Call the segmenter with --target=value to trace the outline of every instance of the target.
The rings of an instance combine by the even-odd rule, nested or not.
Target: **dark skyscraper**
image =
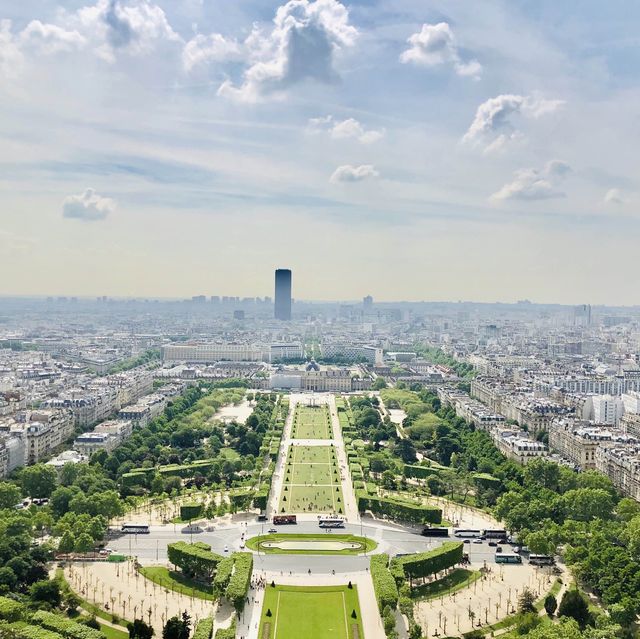
[[[292,281],[292,274],[290,269],[277,269],[275,272],[275,318],[287,321],[291,321],[291,303]]]

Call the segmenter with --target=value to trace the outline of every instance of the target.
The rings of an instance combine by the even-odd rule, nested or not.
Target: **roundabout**
[[[377,543],[372,539],[349,534],[293,534],[277,533],[254,537],[247,540],[246,544],[248,548],[257,552],[280,554],[353,555],[357,555],[373,551],[377,547]]]

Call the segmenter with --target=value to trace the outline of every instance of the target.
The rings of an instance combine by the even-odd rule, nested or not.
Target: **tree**
[[[58,552],[65,554],[73,552],[75,545],[75,540],[71,530],[66,530],[60,539],[58,546]]]
[[[396,490],[396,484],[395,477],[393,472],[389,470],[385,470],[382,474],[382,484],[383,488],[390,490]]]
[[[64,595],[64,602],[68,611],[73,614],[75,614],[82,603],[82,599],[72,591],[70,590]]]
[[[146,623],[141,619],[134,619],[133,623],[129,623],[127,627],[129,634],[129,639],[151,639],[154,634],[154,630],[151,626]]]
[[[167,621],[163,629],[163,639],[189,639],[190,631],[190,625],[191,619],[187,612],[183,612],[181,617],[175,616],[167,620]]]
[[[535,596],[533,592],[526,587],[521,594],[518,601],[518,609],[521,614],[526,614],[536,612],[535,603]]]
[[[0,586],[5,592],[13,590],[15,587],[17,582],[17,578],[15,572],[9,567],[4,567],[0,568]]]
[[[23,469],[20,476],[23,494],[35,498],[49,498],[56,487],[57,473],[53,466],[42,464],[37,464]]]
[[[544,607],[546,612],[548,616],[552,617],[557,608],[557,602],[556,598],[552,593],[546,596],[544,603]]]
[[[60,606],[62,598],[61,593],[60,586],[58,582],[54,580],[40,580],[30,586],[29,593],[31,600],[35,603],[48,604],[51,608],[56,608]]]
[[[611,494],[602,488],[577,488],[579,489],[571,490],[564,494],[562,499],[566,515],[569,518],[581,521],[590,521],[597,518],[604,519],[611,519],[614,507],[614,500]]]
[[[371,386],[372,391],[373,390],[381,390],[387,388],[387,384],[384,378],[379,376],[374,380],[374,381]]]
[[[94,546],[94,540],[90,535],[86,533],[82,533],[75,542],[74,547],[75,552],[84,553],[90,552]]]
[[[640,514],[640,503],[631,498],[625,497],[620,500],[617,505],[616,510],[618,517],[623,521],[627,522]]]
[[[21,493],[18,487],[8,482],[0,482],[0,509],[7,509],[12,508],[21,501]]]
[[[394,448],[396,455],[400,457],[404,463],[410,464],[416,461],[416,451],[415,447],[412,442],[408,439],[399,439]]]
[[[588,603],[585,597],[576,589],[566,590],[563,596],[558,611],[558,617],[569,617],[575,620],[583,629],[591,619]]]

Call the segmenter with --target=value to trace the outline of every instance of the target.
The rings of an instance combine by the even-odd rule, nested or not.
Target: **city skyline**
[[[634,98],[637,92],[635,29],[640,7],[621,3],[582,3],[580,12],[554,2],[527,3],[492,0],[471,16],[465,2],[344,2],[247,2],[229,9],[190,0],[179,7],[165,0],[47,0],[37,5],[5,4],[0,41],[1,182],[0,267],[7,274],[0,293],[182,297],[209,290],[230,294],[269,294],[270,282],[256,286],[256,273],[267,271],[281,258],[299,275],[298,298],[358,299],[369,289],[376,299],[544,300],[548,302],[634,304],[637,296],[618,274],[634,270],[638,195]],[[294,36],[307,36],[308,50]]]

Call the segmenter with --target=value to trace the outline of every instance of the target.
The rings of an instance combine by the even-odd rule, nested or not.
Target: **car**
[[[480,539],[474,539],[473,542],[473,544],[482,544],[482,540]]]
[[[502,553],[503,551],[503,550],[501,546],[497,546],[496,549],[495,553]]]
[[[464,542],[462,543],[469,544],[470,542],[470,540],[468,539],[464,539]]]
[[[227,545],[225,545],[224,547],[224,551],[226,554],[229,550]]]
[[[497,542],[495,541],[489,541],[488,544],[488,546],[492,547],[496,547],[497,546]]]
[[[245,543],[242,540],[239,546],[242,551],[245,547]]]
[[[268,531],[268,533],[273,534],[273,533],[277,533],[277,529],[275,528],[270,528]]]
[[[520,549],[521,550],[519,546],[515,546],[513,549],[513,552],[517,554],[520,553]]]

